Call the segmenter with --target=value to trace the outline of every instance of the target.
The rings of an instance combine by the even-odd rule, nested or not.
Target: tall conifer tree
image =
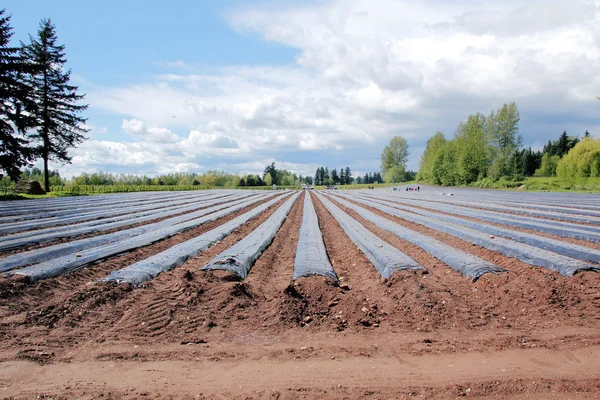
[[[77,93],[78,87],[69,84],[71,71],[66,69],[65,46],[57,44],[56,28],[49,19],[43,19],[40,23],[39,31],[35,37],[30,36],[30,44],[23,46],[22,53],[29,63],[35,66],[35,73],[30,75],[30,85],[34,88],[36,105],[34,114],[36,121],[37,131],[30,136],[38,143],[37,153],[44,161],[45,190],[50,191],[48,161],[51,160],[63,163],[70,163],[71,158],[68,153],[69,149],[75,147],[88,138],[83,135],[89,131],[84,125],[87,120],[78,115],[88,108],[88,104],[79,104],[86,95]]]
[[[10,24],[10,16],[5,15],[5,10],[0,10],[0,174],[6,174],[14,181],[18,180],[22,168],[30,165],[33,155],[33,151],[25,134],[26,129],[32,127],[33,121],[29,116],[33,104],[30,99],[31,89],[24,81],[22,77],[30,71],[30,67],[24,62],[19,53],[19,48],[10,46],[10,40],[13,34]]]

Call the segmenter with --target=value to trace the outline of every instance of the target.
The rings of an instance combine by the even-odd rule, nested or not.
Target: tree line
[[[541,151],[534,151],[530,148],[522,148],[523,137],[519,130],[520,113],[515,102],[503,106],[487,115],[480,113],[469,115],[465,121],[459,123],[453,139],[449,139],[441,132],[436,132],[429,140],[421,158],[417,179],[424,182],[447,186],[466,185],[486,179],[496,181],[502,178],[517,181],[523,177],[534,176],[558,176],[562,178],[600,176],[600,154],[598,141],[593,139],[587,130],[581,139],[577,136],[569,136],[565,130],[557,139],[548,141]]]
[[[519,131],[520,114],[516,104],[512,102],[492,111],[487,115],[480,113],[469,115],[465,121],[459,123],[452,139],[447,139],[443,132],[436,132],[428,141],[421,159],[417,179],[424,182],[448,186],[466,185],[486,179],[496,181],[502,178],[514,180],[529,176],[567,176],[576,173],[589,176],[594,173],[593,140],[589,132],[585,132],[582,140],[563,132],[555,141],[549,140],[541,151],[534,151],[530,148],[522,148],[522,135]],[[580,146],[586,147],[586,167],[567,167],[567,162],[573,163],[567,155]]]
[[[469,184],[487,177],[496,180],[503,176],[513,176],[518,173],[519,165],[517,155],[522,143],[522,136],[519,132],[518,126],[520,115],[515,102],[509,104],[505,104],[496,111],[492,111],[489,115],[478,113],[468,116],[467,121],[460,122],[455,132],[453,139],[448,140],[443,133],[439,132],[429,139],[420,161],[420,166],[417,179],[426,182],[448,186]]]
[[[354,178],[350,167],[340,168],[339,173],[336,168],[330,169],[325,166],[321,166],[316,169],[314,180],[314,185],[348,185],[354,183]]]
[[[23,169],[32,165],[35,160],[42,159],[44,167],[44,184],[46,192],[50,190],[50,179],[49,160],[64,163],[70,163],[69,149],[75,147],[86,139],[85,135],[89,130],[85,128],[86,119],[78,115],[89,107],[85,104],[78,104],[86,96],[78,93],[78,87],[70,84],[71,71],[65,68],[66,61],[65,46],[58,44],[55,25],[48,19],[42,19],[37,34],[29,37],[29,43],[20,42],[18,46],[11,45],[13,30],[10,24],[10,17],[3,8],[0,12],[0,179],[5,175],[17,182]]]
[[[416,172],[406,169],[409,152],[409,146],[407,141],[404,137],[396,136],[391,139],[389,143],[384,149],[381,156],[381,173],[377,177],[377,182],[394,183],[400,183],[414,180],[416,176]],[[364,182],[367,183],[374,183],[372,182]]]

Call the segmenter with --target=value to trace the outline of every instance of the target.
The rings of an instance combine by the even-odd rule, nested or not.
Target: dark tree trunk
[[[45,153],[43,159],[44,157],[44,189],[46,192],[50,192],[49,172],[48,165],[48,157],[47,153]]]

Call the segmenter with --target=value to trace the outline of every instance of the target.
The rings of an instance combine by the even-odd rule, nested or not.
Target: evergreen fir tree
[[[34,89],[34,97],[36,106],[33,114],[36,120],[37,131],[30,136],[38,143],[37,153],[44,161],[45,190],[50,191],[48,161],[51,160],[63,163],[70,163],[71,158],[68,153],[69,149],[76,146],[88,138],[83,135],[89,131],[84,126],[86,119],[77,115],[87,109],[88,105],[77,104],[86,96],[77,93],[78,87],[69,84],[71,71],[63,69],[67,61],[65,57],[65,46],[57,44],[56,30],[50,19],[43,19],[36,37],[30,36],[30,44],[23,46],[22,52],[27,61],[35,67],[35,72],[30,75],[30,84]]]
[[[31,98],[31,89],[24,81],[22,77],[31,70],[28,64],[20,57],[19,48],[10,46],[10,40],[13,34],[10,24],[10,16],[5,15],[6,10],[0,10],[0,177],[5,173],[14,181],[18,180],[22,169],[31,163],[33,156],[33,151],[25,134],[26,129],[32,127],[34,122],[29,115],[33,105]]]
[[[352,175],[350,167],[346,167],[344,171],[345,179],[344,185],[345,184],[352,184]]]
[[[340,182],[340,178],[338,174],[337,169],[334,168],[331,172],[331,179],[332,179],[334,184],[339,184]]]

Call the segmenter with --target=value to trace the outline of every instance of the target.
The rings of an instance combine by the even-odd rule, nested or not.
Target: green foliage
[[[417,178],[418,180],[430,183],[434,183],[434,163],[437,156],[437,152],[445,145],[446,139],[443,133],[438,131],[435,135],[428,139],[427,144],[420,161],[419,172]]]
[[[264,186],[265,184],[261,177],[257,175],[248,175],[240,179],[240,186],[245,187],[255,187]]]
[[[434,160],[433,171],[433,183],[448,186],[453,186],[458,184],[458,177],[456,165],[457,164],[458,154],[457,141],[452,140],[447,142],[436,152],[436,156]]]
[[[523,179],[518,179],[514,180],[508,177],[503,177],[498,180],[493,179],[488,177],[489,178],[484,178],[473,183],[469,186],[473,187],[482,188],[492,188],[497,189],[504,188],[502,189],[509,188],[516,188],[521,187],[524,183]]]
[[[263,179],[266,183],[267,181],[267,176],[268,174],[270,178],[268,183],[266,184],[269,186],[273,185],[271,184],[276,184],[276,185],[280,183],[279,181],[280,179],[278,171],[275,165],[275,162],[270,163],[272,164],[266,166],[263,175]]]
[[[385,147],[381,156],[381,170],[384,175],[389,169],[394,167],[399,168],[406,168],[406,164],[408,159],[408,143],[404,137],[396,136],[390,140],[389,146]]]
[[[277,169],[275,164],[273,161],[271,164],[266,166],[264,170],[262,180],[253,176],[249,179],[255,182],[248,182],[248,176],[244,178],[244,184],[240,186],[261,186],[263,183],[270,187],[274,184],[278,186],[300,186],[302,183],[297,175],[285,169]]]
[[[541,164],[540,168],[535,171],[535,176],[556,176],[557,165],[560,159],[560,157],[556,155],[552,155],[547,152],[543,154],[541,160]]]
[[[35,167],[30,169],[24,169],[20,177],[20,179],[24,180],[28,180],[42,182],[44,178],[43,173],[39,168]],[[49,179],[51,186],[58,186],[62,185],[66,182],[61,178],[58,170],[49,171]]]
[[[537,191],[583,191],[588,192],[592,191],[596,192],[600,191],[600,178],[596,177],[586,178],[578,178],[566,180],[556,177],[529,177],[523,183],[526,190]]]
[[[161,186],[159,185],[97,185],[66,185],[60,186],[51,187],[51,192],[59,195],[63,194],[78,195],[91,194],[114,193],[136,192],[149,191],[172,191],[195,190],[201,190],[212,189],[212,187],[198,185],[194,186],[170,185]]]
[[[24,79],[24,75],[30,72],[31,68],[20,56],[18,48],[10,46],[10,40],[13,34],[10,24],[10,16],[5,16],[5,12],[3,8],[0,12],[0,179],[5,174],[13,181],[18,180],[21,169],[31,164],[34,156],[34,152],[29,140],[25,133],[27,129],[33,127],[33,121],[29,116],[34,104],[31,99],[32,89]]]
[[[34,90],[35,106],[30,113],[35,119],[36,133],[29,135],[37,144],[37,152],[44,161],[45,187],[46,192],[50,189],[48,161],[53,160],[63,163],[70,163],[71,159],[68,153],[69,149],[76,146],[86,140],[84,134],[89,131],[84,125],[87,119],[77,116],[87,109],[88,105],[77,104],[86,96],[77,93],[78,87],[69,84],[71,71],[66,68],[65,46],[57,44],[56,28],[49,19],[42,19],[36,38],[30,35],[30,44],[23,46],[22,51],[23,56],[29,64],[34,66],[34,72],[27,76],[28,83]]]
[[[493,179],[497,179],[503,176],[512,175],[516,175],[515,166],[510,162],[514,154],[522,146],[522,136],[519,132],[519,128],[520,114],[515,103],[513,102],[509,104],[505,104],[495,112],[491,112],[487,119],[487,131],[490,143],[494,153],[491,158],[490,168],[487,174]]]
[[[310,177],[306,177],[304,183],[309,184],[313,184],[317,186],[336,185],[347,185],[352,184],[354,180],[350,167],[340,168],[339,172],[335,168],[330,171],[328,167],[321,166],[316,169],[315,173],[314,180]]]
[[[456,163],[456,184],[462,185],[471,183],[480,178],[484,177],[489,166],[490,158],[490,146],[488,143],[486,135],[486,118],[481,112],[468,117],[467,121],[459,124],[455,135]]]
[[[273,181],[271,173],[266,173],[264,176],[264,181],[266,185],[267,186],[271,186],[273,185]]]
[[[600,176],[600,139],[585,138],[573,147],[558,163],[556,167],[556,173],[559,178],[564,179],[568,179],[594,177]]]
[[[406,172],[404,167],[397,167],[396,166],[389,168],[385,173],[384,178],[384,182],[387,183],[396,183],[405,182],[406,180]]]
[[[520,152],[519,157],[520,165],[519,174],[526,176],[530,176],[534,175],[537,169],[540,168],[543,154],[539,151],[535,152],[529,147],[528,149],[524,149]]]
[[[443,134],[439,132],[429,139],[421,161],[417,179],[422,182],[445,185],[472,185],[484,187],[493,187],[497,181],[500,187],[512,187],[520,182],[522,176],[543,175],[551,176],[555,175],[558,162],[563,151],[576,145],[579,140],[563,133],[558,140],[548,142],[544,149],[544,153],[534,151],[530,148],[521,150],[522,136],[519,132],[520,115],[515,102],[509,104],[505,104],[497,110],[491,111],[488,116],[478,113],[471,115],[458,125],[455,136],[452,140],[446,140]]]
[[[574,147],[579,143],[579,138],[567,135],[566,131],[564,131],[557,140],[553,141],[553,142],[549,140],[548,144],[544,147],[543,152],[552,155],[557,155],[560,159],[565,155]],[[586,130],[587,135],[583,137],[589,137],[589,134]]]
[[[198,186],[205,188],[215,187],[234,188],[241,185],[241,179],[238,175],[228,173],[221,171],[208,171],[202,174],[190,173],[174,173],[159,175],[153,178],[145,175],[140,176],[129,174],[115,174],[100,172],[89,174],[85,172],[78,176],[73,177],[70,181],[66,183],[67,186],[118,186],[141,187],[152,186],[160,190],[170,190],[159,188],[165,186],[193,187]],[[254,184],[258,182],[262,185],[263,184],[259,177],[255,175],[252,178],[250,183]],[[61,184],[53,183],[54,186],[65,184]]]

